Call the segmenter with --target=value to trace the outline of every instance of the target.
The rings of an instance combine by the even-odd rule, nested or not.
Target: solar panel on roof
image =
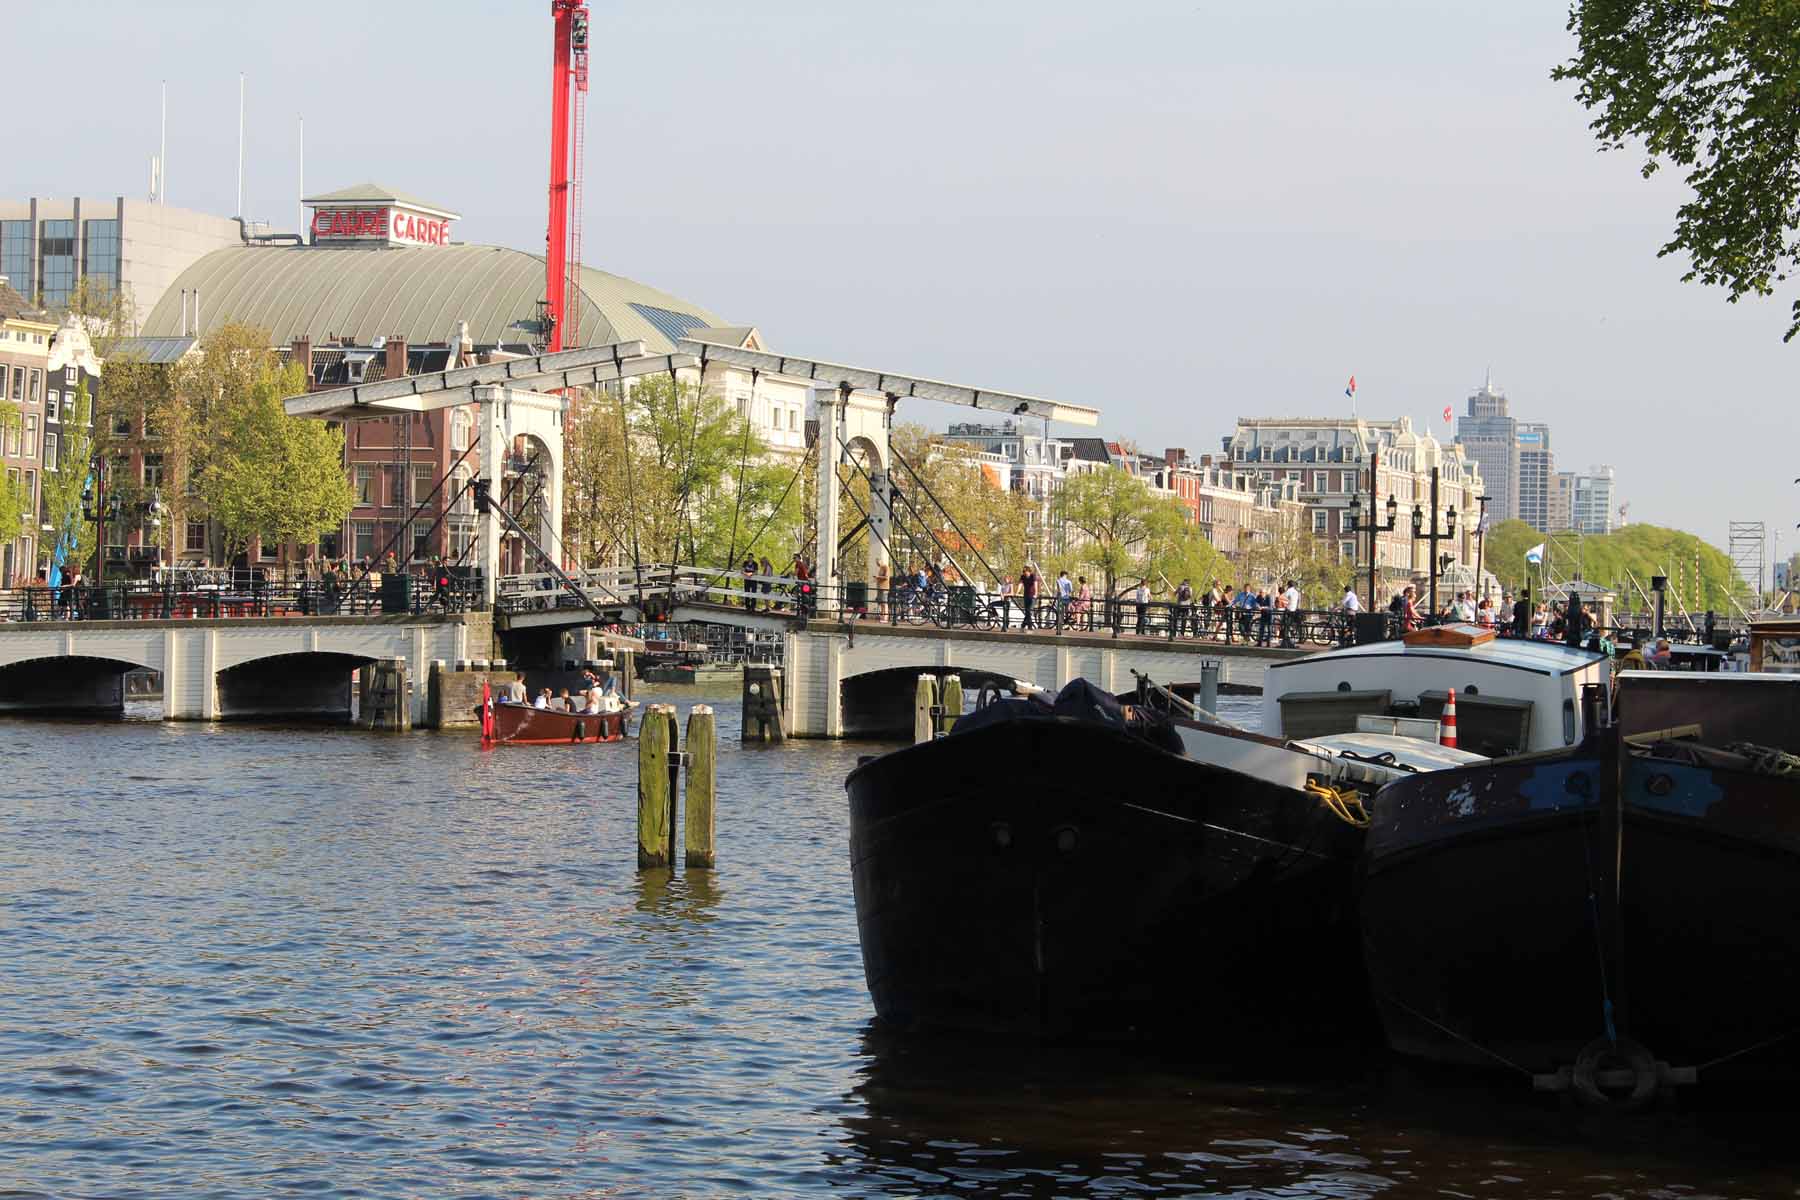
[[[693,330],[708,327],[709,323],[706,319],[653,306],[632,302],[629,307],[651,323],[658,331],[672,343],[678,342]]]

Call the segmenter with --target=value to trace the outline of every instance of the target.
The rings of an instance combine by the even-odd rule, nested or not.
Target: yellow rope
[[[1367,827],[1371,820],[1359,792],[1353,788],[1340,789],[1309,779],[1305,785],[1305,790],[1316,796],[1327,809],[1346,823],[1359,828]]]

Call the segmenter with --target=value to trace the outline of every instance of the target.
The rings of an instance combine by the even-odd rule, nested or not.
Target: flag
[[[494,718],[490,684],[488,680],[484,677],[481,701],[481,721],[482,739],[483,743],[492,742],[494,735]]]
[[[1349,379],[1348,383],[1345,389],[1345,395],[1354,400],[1356,389],[1356,381],[1353,374]]]
[[[1443,420],[1447,423],[1451,422],[1452,418],[1452,406],[1446,405],[1442,411]]]
[[[1525,554],[1525,559],[1527,563],[1536,564],[1541,564],[1545,545],[1541,543],[1527,550]]]

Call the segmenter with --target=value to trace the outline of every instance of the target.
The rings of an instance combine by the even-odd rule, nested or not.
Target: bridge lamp
[[[1456,528],[1457,518],[1457,510],[1453,504],[1448,509],[1446,515],[1446,536],[1454,537]]]
[[[1386,511],[1386,519],[1388,528],[1392,530],[1397,520],[1397,513],[1398,507],[1396,497],[1391,493],[1385,507]]]
[[[1412,535],[1415,539],[1423,537],[1423,510],[1416,505],[1411,509],[1411,519]]]

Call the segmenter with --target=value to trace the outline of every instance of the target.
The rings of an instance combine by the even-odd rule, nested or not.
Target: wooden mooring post
[[[935,676],[922,674],[917,677],[914,712],[914,744],[931,741],[934,736],[936,721],[939,714],[937,699],[937,681]]]
[[[780,742],[784,739],[783,719],[782,668],[759,664],[746,664],[743,674],[741,740],[747,742]]]
[[[691,869],[711,869],[716,863],[717,736],[715,712],[710,706],[696,704],[689,714],[685,752],[682,748],[676,707],[659,703],[646,708],[639,728],[637,852],[638,869],[670,869],[675,863],[678,796],[683,766],[687,772],[687,802],[685,814],[685,865]]]
[[[949,675],[943,679],[940,709],[939,731],[946,734],[950,732],[956,721],[963,713],[963,695],[962,682],[959,675]]]
[[[696,705],[690,711],[687,724],[685,754],[687,777],[685,820],[685,865],[689,868],[713,868],[715,861],[715,809],[717,785],[717,742],[714,712],[709,705]]]
[[[638,764],[638,869],[668,868],[673,865],[675,786],[679,770],[679,753],[676,747],[676,727],[673,706],[657,704],[647,708],[640,722]]]

